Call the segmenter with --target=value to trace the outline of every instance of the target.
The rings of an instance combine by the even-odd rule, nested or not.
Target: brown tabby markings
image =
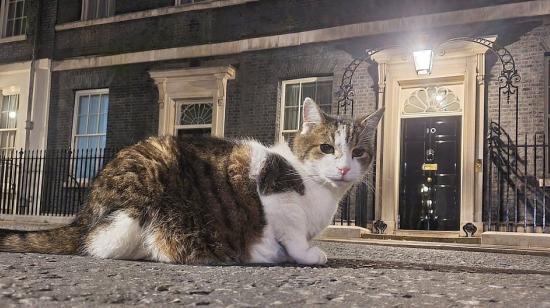
[[[299,192],[300,196],[305,194],[305,187],[301,177],[295,169],[295,168],[290,165],[287,160],[280,155],[276,154],[269,154],[266,158],[264,166],[261,171],[259,177],[260,178],[259,187],[260,192],[264,195],[269,195],[269,194],[293,191]]]
[[[80,227],[71,225],[57,229],[45,231],[30,231],[0,230],[0,240],[1,238],[0,249],[3,251],[9,251],[16,252],[20,251],[40,253],[59,254],[72,254],[77,253],[80,245]],[[52,245],[50,244],[55,241],[57,245]]]
[[[364,126],[357,120],[351,123],[344,120],[327,115],[323,115],[325,122],[314,126],[310,133],[306,134],[298,134],[293,142],[292,149],[298,158],[302,160],[317,160],[322,158],[325,154],[321,152],[319,145],[327,143],[334,146],[335,141],[334,137],[339,127],[344,126],[346,133],[346,142],[349,143],[351,148],[357,146],[360,142],[360,134],[363,132]]]
[[[119,152],[114,160],[108,164],[93,183],[87,204],[78,216],[72,226],[44,232],[28,233],[0,232],[0,250],[58,253],[85,253],[97,232],[107,227],[116,214],[124,213],[140,222],[145,237],[150,237],[145,246],[152,244],[173,262],[185,263],[234,262],[246,262],[250,246],[261,238],[266,222],[257,190],[257,183],[249,178],[250,149],[247,145],[215,138],[200,138],[178,139],[170,137],[148,139]]]

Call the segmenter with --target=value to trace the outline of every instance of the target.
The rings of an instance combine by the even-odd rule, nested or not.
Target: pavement
[[[328,307],[371,306],[401,306],[405,307],[426,306],[444,307],[497,306],[550,307],[550,257],[542,256],[463,251],[440,250],[328,242],[315,242],[330,256],[327,266],[312,267],[291,265],[272,266],[193,266],[119,260],[102,260],[89,257],[30,254],[0,253],[0,307],[6,307],[27,305],[45,307],[92,306],[181,306],[244,307],[269,306],[298,307],[323,305]]]

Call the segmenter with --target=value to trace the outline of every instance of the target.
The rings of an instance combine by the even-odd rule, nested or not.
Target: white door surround
[[[387,225],[386,233],[395,234],[398,228],[400,173],[401,124],[403,101],[414,89],[434,85],[451,87],[463,101],[463,109],[458,114],[462,115],[462,143],[460,171],[460,234],[464,236],[463,225],[469,222],[474,223],[480,232],[483,230],[482,221],[482,196],[483,178],[482,169],[475,166],[483,159],[484,103],[485,54],[487,48],[478,44],[469,42],[453,42],[441,47],[436,53],[433,63],[432,73],[428,76],[417,76],[411,54],[403,50],[392,49],[381,51],[372,57],[378,64],[378,82],[380,91],[379,96],[380,107],[384,106],[386,110],[378,137],[378,147],[376,179],[375,219],[382,219]],[[441,116],[441,112],[433,115]],[[418,116],[429,116],[426,114]]]
[[[34,70],[32,61],[20,62],[0,65],[0,95],[10,95],[15,94],[19,95],[19,107],[17,113],[17,127],[15,143],[15,149],[45,149],[47,145],[47,134],[49,111],[50,84],[51,78],[51,59],[39,59],[34,62]],[[29,97],[31,87],[32,89],[32,96],[29,102]],[[28,141],[26,134],[27,129],[29,130]],[[31,79],[31,74],[35,75]]]
[[[231,66],[224,66],[220,67],[194,68],[189,68],[173,70],[151,71],[149,73],[154,80],[159,92],[159,125],[158,136],[172,135],[176,135],[176,111],[177,101],[182,101],[205,100],[212,101],[213,108],[212,119],[212,136],[224,137],[225,108],[227,80],[235,79],[235,69]]]

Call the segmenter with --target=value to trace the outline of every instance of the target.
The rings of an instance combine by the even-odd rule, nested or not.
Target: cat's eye
[[[325,153],[326,154],[333,154],[334,152],[334,147],[332,145],[326,144],[321,144],[320,147],[321,152]]]
[[[352,150],[352,157],[360,157],[364,155],[365,151],[363,148],[356,148]]]

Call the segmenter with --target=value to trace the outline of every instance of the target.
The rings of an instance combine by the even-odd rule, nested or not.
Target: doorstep
[[[501,232],[490,231],[482,233],[481,238],[481,245],[497,245],[514,246],[524,248],[535,248],[550,249],[550,234],[546,233],[531,233],[509,232]]]
[[[516,246],[492,245],[469,244],[434,242],[407,241],[403,240],[390,240],[364,239],[346,239],[324,238],[317,238],[318,241],[335,242],[365,245],[386,246],[407,248],[428,249],[442,250],[463,251],[495,253],[514,254],[525,255],[546,256],[550,257],[550,248],[524,248]]]
[[[408,241],[428,242],[441,243],[448,243],[471,244],[481,244],[481,237],[466,237],[452,236],[436,234],[397,234],[393,235],[389,234],[363,234],[362,238],[366,239],[381,240]]]

